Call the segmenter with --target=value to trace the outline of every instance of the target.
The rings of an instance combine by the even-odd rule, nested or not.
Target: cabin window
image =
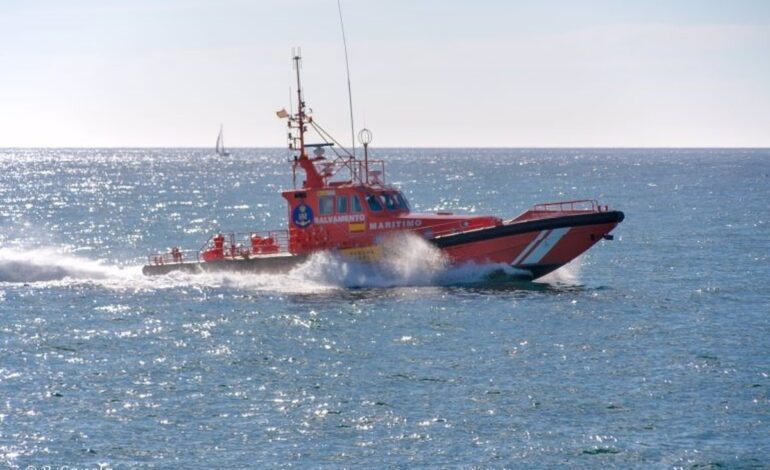
[[[396,192],[395,195],[396,200],[399,208],[408,211],[410,208],[408,202],[405,197],[401,192]]]
[[[336,212],[340,214],[343,214],[348,212],[348,196],[338,196],[337,199],[337,208]]]
[[[353,195],[352,198],[352,212],[356,213],[360,213],[363,212],[359,197],[357,195]]]
[[[374,194],[368,194],[366,197],[366,201],[371,211],[378,212],[378,211],[382,211],[382,205],[378,199]]]
[[[396,210],[397,208],[397,204],[394,198],[391,194],[387,193],[383,193],[379,196],[383,202],[385,206],[388,210]]]
[[[334,210],[334,196],[320,196],[319,199],[319,211],[321,215],[326,215],[333,214]]]

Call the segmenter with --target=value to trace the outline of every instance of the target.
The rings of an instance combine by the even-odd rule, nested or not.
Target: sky
[[[348,44],[356,130],[365,126],[373,131],[373,147],[770,147],[770,1],[762,0],[563,0],[341,0]],[[285,122],[276,119],[275,111],[288,106],[292,85],[291,48],[301,46],[303,89],[317,121],[344,143],[351,141],[344,56],[336,0],[0,0],[0,147],[213,147],[221,122],[229,147],[280,147],[286,144]]]

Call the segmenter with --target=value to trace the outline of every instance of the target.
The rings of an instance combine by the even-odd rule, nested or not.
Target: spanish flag
[[[349,223],[348,228],[349,228],[349,232],[361,232],[365,231],[366,226],[367,225],[363,222],[359,223]]]

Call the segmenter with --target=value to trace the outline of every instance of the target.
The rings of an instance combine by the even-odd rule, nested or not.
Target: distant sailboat
[[[217,155],[222,156],[229,156],[230,152],[225,149],[222,124],[220,126],[220,130],[217,138],[216,145],[216,151]]]

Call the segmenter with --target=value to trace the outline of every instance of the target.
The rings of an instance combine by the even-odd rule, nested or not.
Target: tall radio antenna
[[[348,53],[343,19],[341,5],[341,0],[337,0],[339,16],[342,34],[344,48],[346,68],[348,92],[349,98],[349,110],[350,116],[351,136],[352,150],[353,156],[355,159],[355,139],[354,120],[352,99],[352,95],[349,64]]]

